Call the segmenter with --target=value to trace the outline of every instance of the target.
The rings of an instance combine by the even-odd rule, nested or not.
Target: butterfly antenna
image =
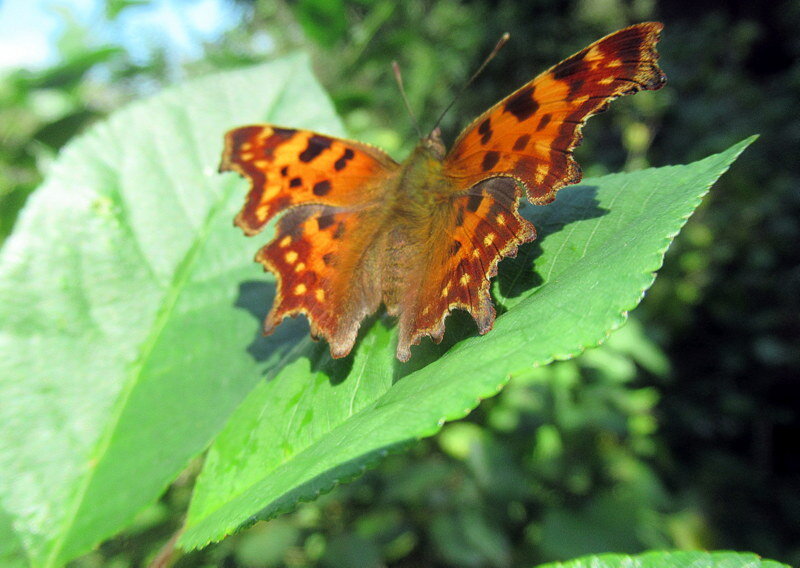
[[[397,61],[392,61],[392,65],[396,81],[398,85],[400,92],[408,113],[414,123],[416,129],[420,138],[423,138],[423,136],[418,122],[413,112],[405,92],[400,69]]]
[[[440,122],[455,103],[466,90],[481,73],[489,63],[498,53],[510,38],[510,34],[506,31],[501,37],[490,54],[486,58],[477,70],[473,74],[465,84],[464,84],[438,118],[433,129],[434,130],[438,127]]]

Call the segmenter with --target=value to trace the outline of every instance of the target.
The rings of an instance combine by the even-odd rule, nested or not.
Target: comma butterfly
[[[446,316],[456,307],[470,312],[482,334],[490,330],[496,317],[488,287],[501,259],[515,255],[520,244],[536,239],[535,228],[517,212],[522,191],[534,205],[552,202],[558,189],[581,180],[581,172],[571,153],[581,140],[581,127],[589,116],[605,110],[612,99],[644,89],[657,90],[667,81],[657,62],[656,44],[663,26],[659,23],[640,23],[610,34],[549,69],[487,110],[462,132],[448,153],[437,129],[423,139],[401,165],[378,148],[309,131],[268,125],[243,126],[227,132],[220,171],[234,171],[251,181],[246,203],[234,221],[248,236],[258,233],[272,217],[280,214],[274,239],[257,252],[256,259],[277,276],[277,295],[263,327],[268,335],[286,316],[304,313],[309,318],[312,336],[325,338],[335,359],[350,354],[362,321],[384,304],[389,314],[399,318],[399,336],[396,355],[402,362],[410,359],[410,348],[427,335],[437,342],[444,336]]]

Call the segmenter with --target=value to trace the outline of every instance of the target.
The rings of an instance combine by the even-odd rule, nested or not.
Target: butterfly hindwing
[[[355,340],[362,319],[378,309],[381,299],[381,289],[370,267],[375,264],[375,249],[367,245],[375,240],[376,227],[370,222],[373,206],[353,210],[312,204],[294,206],[278,220],[275,238],[258,252],[255,259],[278,276],[276,296],[273,306],[264,323],[264,330],[268,335],[286,317],[303,313],[308,317],[313,337],[324,337],[329,343],[333,357],[341,357],[349,353]]]
[[[581,140],[581,127],[588,117],[601,111],[615,98],[644,89],[655,90],[665,85],[665,76],[657,64],[656,44],[663,26],[659,23],[643,23],[620,30],[603,38],[551,68],[489,109],[462,132],[445,161],[445,172],[464,190],[487,178],[500,175],[513,177],[524,185],[529,199],[535,204],[549,203],[561,187],[581,181],[581,172],[571,153]]]
[[[495,312],[489,291],[490,279],[496,275],[499,261],[505,257],[514,256],[520,244],[533,240],[536,234],[533,226],[518,214],[519,191],[514,180],[509,178],[492,178],[476,185],[467,192],[451,195],[447,207],[449,214],[436,215],[429,230],[432,236],[420,260],[420,272],[410,282],[426,282],[425,286],[412,285],[406,294],[400,315],[397,356],[401,360],[407,360],[410,355],[409,346],[419,343],[421,336],[429,335],[437,342],[443,338],[445,317],[456,307],[469,311],[482,334],[490,330],[495,318]]]

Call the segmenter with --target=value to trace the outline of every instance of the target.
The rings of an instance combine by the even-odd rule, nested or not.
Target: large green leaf
[[[0,509],[0,566],[7,568],[16,568],[26,565],[24,550],[21,543],[12,528],[12,523],[6,512]]]
[[[324,345],[301,345],[277,374],[260,383],[239,407],[211,449],[198,482],[181,543],[187,547],[203,546],[258,518],[269,518],[354,476],[383,455],[436,432],[443,422],[463,417],[483,398],[494,395],[511,377],[553,360],[568,358],[601,341],[625,322],[626,312],[636,306],[651,283],[668,246],[709,188],[752,140],[745,141],[724,152],[686,166],[675,166],[586,180],[583,185],[563,191],[552,206],[525,210],[540,232],[540,239],[502,266],[495,295],[507,309],[487,336],[456,340],[472,328],[463,318],[455,318],[442,357],[429,342],[414,350],[411,362],[405,366],[392,359],[393,332],[386,318],[369,323],[352,357],[332,362]]]
[[[121,111],[69,145],[22,213],[16,231],[4,246],[0,265],[0,496],[33,566],[59,566],[124,527],[138,511],[158,497],[171,480],[211,441],[231,412],[265,372],[293,346],[301,329],[288,327],[272,338],[267,353],[246,350],[260,326],[248,311],[250,304],[268,302],[246,280],[261,277],[251,258],[258,245],[232,226],[232,217],[243,202],[243,188],[237,177],[216,174],[225,129],[252,121],[272,121],[339,133],[342,129],[326,97],[312,77],[305,57],[291,57],[268,65],[194,81]]]
[[[725,552],[701,552],[691,551],[667,552],[655,551],[636,556],[609,554],[585,557],[565,562],[550,563],[536,568],[790,568],[786,565],[770,560],[764,560],[752,553]]]

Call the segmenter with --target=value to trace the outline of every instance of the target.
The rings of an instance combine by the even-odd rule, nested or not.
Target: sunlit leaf
[[[216,174],[225,129],[252,121],[275,121],[340,133],[340,124],[302,57],[292,57],[255,68],[194,81],[119,112],[67,146],[42,187],[31,196],[0,258],[0,497],[34,566],[59,566],[125,527],[137,512],[153,501],[209,442],[251,387],[300,339],[304,331],[288,328],[275,336],[266,353],[248,351],[247,347],[258,334],[259,322],[248,311],[251,305],[268,303],[267,293],[248,284],[262,275],[251,259],[257,244],[232,226],[232,217],[243,201],[242,185],[235,177]]]

